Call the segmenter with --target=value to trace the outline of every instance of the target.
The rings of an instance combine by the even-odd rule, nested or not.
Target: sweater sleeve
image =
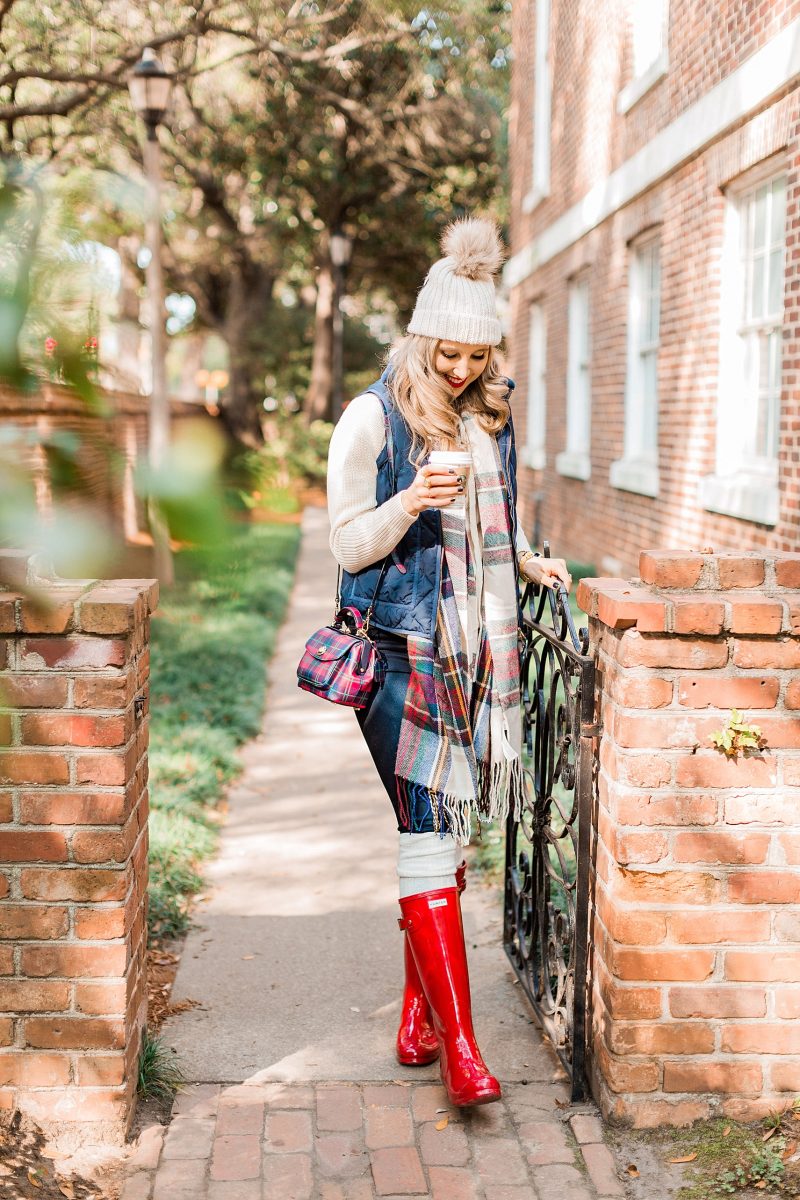
[[[520,522],[518,517],[516,528],[515,551],[517,555],[523,551],[531,549],[527,538],[522,528],[521,522]]]
[[[331,529],[330,546],[335,559],[346,571],[357,572],[382,559],[393,550],[417,518],[406,512],[399,493],[378,507],[376,499],[377,459],[385,443],[383,412],[380,400],[369,392],[356,397],[349,403],[334,429],[328,454],[327,495]]]

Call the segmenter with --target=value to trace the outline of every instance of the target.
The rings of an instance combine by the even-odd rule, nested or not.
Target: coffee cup
[[[452,450],[431,451],[428,460],[429,465],[437,468],[440,473],[447,474],[451,469],[455,472],[457,481],[466,489],[467,480],[472,464],[471,455],[467,452]],[[463,510],[465,506],[465,491],[456,496],[450,507]]]

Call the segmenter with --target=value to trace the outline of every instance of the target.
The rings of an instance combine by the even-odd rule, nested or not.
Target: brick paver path
[[[168,1130],[149,1130],[131,1161],[122,1200],[373,1200],[379,1198],[428,1197],[432,1200],[594,1200],[598,1197],[624,1197],[611,1153],[604,1143],[601,1124],[590,1108],[559,1108],[567,1093],[562,1083],[507,1084],[502,1102],[471,1110],[452,1110],[440,1084],[368,1083],[193,1085],[179,1097]]]
[[[173,996],[202,1002],[167,1022],[163,1037],[175,1049],[190,1086],[178,1097],[170,1126],[147,1128],[129,1159],[123,1200],[370,1200],[374,1197],[427,1197],[431,1200],[593,1200],[624,1195],[593,1106],[569,1107],[563,1070],[534,1023],[502,949],[502,900],[471,878],[463,902],[476,1028],[485,1059],[503,1084],[503,1101],[470,1111],[450,1109],[435,1066],[402,1068],[393,1057],[402,986],[402,938],[397,927],[394,822],[352,714],[297,690],[294,671],[305,636],[329,619],[334,577],[323,513],[309,511],[291,606],[270,670],[271,682],[263,733],[244,750],[245,772],[232,790],[219,853],[209,872],[209,884],[183,951]]]

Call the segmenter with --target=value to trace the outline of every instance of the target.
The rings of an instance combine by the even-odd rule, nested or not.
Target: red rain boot
[[[405,982],[401,1018],[396,1041],[396,1057],[402,1065],[425,1065],[435,1061],[439,1055],[439,1044],[431,1022],[430,1008],[424,994],[415,962],[407,938],[404,936]]]
[[[499,1082],[489,1072],[478,1049],[472,1025],[470,993],[466,953],[457,887],[421,893],[400,899],[403,916],[398,923],[404,928],[431,1011],[433,1024],[440,1046],[440,1070],[451,1102],[458,1107],[488,1103],[501,1098]]]
[[[439,1057],[439,1045],[431,1021],[430,1009],[420,982],[415,962],[409,946],[407,936],[404,937],[405,981],[401,1018],[396,1041],[396,1053],[398,1061],[404,1065],[427,1065]],[[456,884],[459,895],[465,890],[466,860],[456,868]]]

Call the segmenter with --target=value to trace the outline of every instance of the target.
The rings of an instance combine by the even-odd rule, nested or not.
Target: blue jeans
[[[355,712],[368,748],[393,807],[399,832],[434,832],[434,825],[430,800],[425,790],[412,784],[407,786],[408,796],[408,812],[403,811],[398,799],[395,772],[395,763],[404,703],[410,675],[406,637],[376,629],[373,635],[375,641],[387,659],[387,673],[382,687],[374,690],[366,707]]]

